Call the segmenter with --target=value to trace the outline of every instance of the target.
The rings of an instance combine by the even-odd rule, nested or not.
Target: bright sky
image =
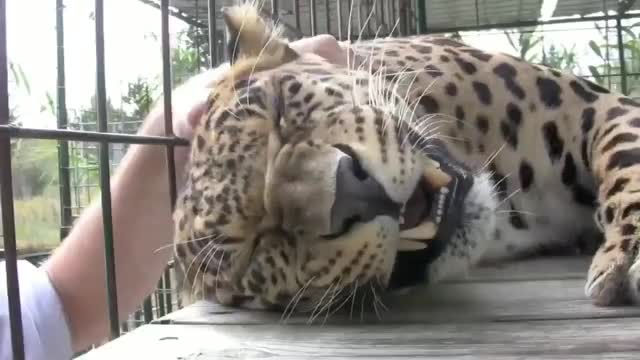
[[[55,119],[49,113],[40,113],[40,106],[46,103],[46,91],[55,97],[56,73],[55,15],[55,0],[14,0],[7,1],[8,19],[8,41],[9,59],[22,66],[30,82],[32,90],[31,97],[20,91],[11,90],[10,103],[18,106],[18,112],[27,126],[55,126]],[[105,0],[105,44],[107,91],[113,103],[117,106],[128,82],[140,77],[152,77],[161,75],[161,50],[159,36],[155,37],[150,33],[160,34],[160,11],[136,0]],[[65,0],[65,52],[67,87],[67,104],[70,112],[87,106],[95,88],[95,62],[94,23],[90,16],[93,11],[93,1],[79,0]],[[600,36],[590,23],[545,25],[545,44],[552,42],[569,46],[576,44],[576,50],[581,69],[586,70],[586,66],[598,61],[589,50],[588,43],[591,39],[599,40]],[[495,50],[515,54],[501,30],[478,33],[472,32],[463,34],[466,42],[488,50]],[[174,34],[186,28],[186,24],[180,20],[170,17],[170,32]],[[543,19],[553,12],[557,0],[544,0],[543,5]]]

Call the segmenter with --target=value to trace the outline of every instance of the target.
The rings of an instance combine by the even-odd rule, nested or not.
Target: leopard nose
[[[363,169],[357,157],[348,149],[342,148],[346,155],[341,157],[338,163],[336,174],[336,184],[335,199],[331,211],[330,227],[332,235],[338,236],[349,230],[350,226],[358,222],[367,222],[378,216],[387,215],[395,218],[399,216],[401,205],[393,201],[387,194],[383,186]]]

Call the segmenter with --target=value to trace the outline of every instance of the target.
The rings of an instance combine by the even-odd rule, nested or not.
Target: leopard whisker
[[[498,208],[503,205],[513,197],[522,191],[522,188],[518,188],[518,189],[514,191],[499,203],[497,204],[496,208]]]
[[[324,299],[330,291],[332,287],[333,283],[331,283],[324,292],[323,294],[320,298],[316,303],[316,305],[309,318],[307,322],[307,324],[311,324],[315,318],[317,316],[314,316],[322,304]]]
[[[282,322],[286,323],[294,312],[297,305],[302,297],[303,297],[304,293],[310,284],[315,280],[316,276],[313,276],[296,292],[285,308],[281,317],[281,322]],[[292,307],[289,309],[290,305]],[[286,314],[288,310],[288,315]]]
[[[205,256],[203,257],[198,266],[193,282],[191,292],[193,297],[195,297],[196,293],[196,288],[198,276],[200,272],[202,269],[203,264],[208,264],[209,258],[215,256],[216,251],[217,252],[220,248],[218,247],[212,246]],[[202,290],[204,290],[204,282],[205,273],[203,270],[203,273],[201,283]],[[204,299],[204,291],[203,291],[202,295]]]
[[[497,150],[492,153],[487,159],[481,167],[477,170],[475,174],[477,175],[479,174],[487,168],[491,162],[493,162],[506,146],[506,143],[502,143],[504,144]]]
[[[189,280],[189,276],[190,270],[193,265],[201,254],[208,252],[208,248],[214,246],[213,243],[208,243],[201,249],[198,252],[190,262],[185,272],[185,277]],[[182,291],[184,291],[187,283],[187,281],[186,280],[182,287]],[[194,281],[195,283],[195,279],[194,277]]]
[[[356,281],[353,288],[352,296],[352,300],[350,314],[349,319],[351,320],[353,316],[353,312],[358,288],[358,280],[356,280]]]

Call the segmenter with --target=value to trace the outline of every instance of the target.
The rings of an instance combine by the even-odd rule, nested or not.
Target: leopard
[[[295,52],[278,24],[262,15],[254,4],[239,4],[221,9],[226,30],[228,67],[213,85],[201,120],[195,129],[184,187],[174,208],[174,256],[183,277],[183,302],[206,300],[237,308],[313,314],[357,301],[375,305],[383,295],[438,283],[466,274],[479,265],[515,260],[545,251],[582,248],[591,258],[584,286],[585,298],[597,306],[640,305],[640,273],[638,223],[640,204],[640,103],[603,87],[590,79],[499,52],[489,52],[443,35],[392,36],[349,42],[347,64],[335,63],[317,55]]]

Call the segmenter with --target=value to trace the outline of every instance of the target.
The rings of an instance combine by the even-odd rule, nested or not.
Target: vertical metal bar
[[[171,64],[170,50],[169,27],[169,0],[161,0],[161,12],[162,22],[161,31],[163,74],[164,113],[165,127],[165,136],[170,137],[174,136],[173,127],[172,107]],[[170,206],[172,210],[174,209],[177,195],[177,191],[174,150],[174,146],[168,144],[166,150],[169,186],[170,200]],[[160,316],[164,316],[164,294],[160,293],[159,302]],[[159,286],[162,286],[162,279],[160,279]]]
[[[407,4],[407,0],[399,0],[399,14],[400,28],[401,36],[405,36],[409,35],[408,14]]]
[[[208,0],[208,24],[209,40],[210,62],[210,67],[213,68],[218,62],[217,46],[216,11],[216,0]]]
[[[378,6],[377,11],[378,11],[380,12],[379,17],[381,27],[383,27],[385,31],[385,33],[388,26],[386,22],[385,9],[385,4],[384,0],[376,0],[376,2]]]
[[[116,277],[115,268],[111,202],[110,183],[109,148],[109,143],[105,141],[101,141],[99,149],[100,184],[101,192],[101,201],[103,221],[105,246],[106,277],[107,283],[108,305],[111,333],[113,338],[118,337],[120,332],[117,299]],[[108,118],[106,104],[105,60],[104,47],[104,9],[103,0],[95,0],[95,30],[96,52],[96,86],[97,114],[98,128],[99,132],[107,132]]]
[[[164,114],[165,126],[165,136],[170,137],[174,136],[173,128],[172,107],[172,84],[171,63],[170,50],[169,27],[169,10],[168,6],[169,0],[161,0],[161,7],[162,22],[161,32],[163,75]],[[167,159],[170,199],[171,210],[174,208],[177,195],[177,189],[175,167],[174,146],[171,144],[167,144],[166,153],[167,151]]]
[[[621,89],[623,94],[628,95],[627,82],[627,73],[625,56],[623,36],[622,29],[621,18],[617,15],[616,21],[617,39],[617,43],[618,47],[621,79]]]
[[[10,137],[1,137],[0,142],[0,189],[4,244],[4,252],[7,282],[9,314],[11,337],[11,343],[14,360],[21,360],[25,358],[19,284],[17,270],[17,254],[14,211],[12,180],[11,155]],[[8,125],[10,114],[8,100],[9,95],[8,90],[7,28],[6,23],[6,0],[0,0],[0,125]]]
[[[63,0],[56,0],[56,31],[57,53],[57,103],[56,107],[57,113],[57,127],[60,129],[66,129],[68,125],[67,109],[66,104],[66,91],[64,41],[64,5]],[[67,141],[58,141],[58,162],[60,201],[61,219],[60,238],[64,239],[67,235],[72,224],[70,181],[69,147]]]
[[[390,13],[390,18],[391,20],[396,19],[396,0],[391,0],[390,2],[391,6]],[[396,23],[395,20],[392,26],[393,31],[392,34],[393,36],[393,33],[397,33],[399,31],[397,27],[396,28]]]
[[[314,0],[309,0],[309,11],[310,19],[311,31],[311,35],[315,37],[317,29],[316,26],[316,15],[315,11],[316,7],[316,1]]]
[[[164,290],[165,292],[163,277],[161,277],[158,282],[157,287],[158,291],[156,293],[157,312],[158,317],[163,317],[165,314],[165,303]]]
[[[357,36],[361,35],[360,34],[360,32],[364,33],[364,31],[362,27],[362,0],[352,0],[358,2],[358,5],[356,5],[358,10],[358,31],[356,31]]]
[[[194,29],[196,33],[194,37],[194,45],[196,49],[196,56],[197,54],[196,63],[197,71],[200,71],[201,64],[200,62],[201,58],[200,47],[199,38],[199,34],[200,28],[198,27],[194,27]],[[195,16],[198,21],[199,21],[199,0],[195,0]]]
[[[478,26],[480,25],[479,12],[479,7],[478,0],[475,0],[475,9],[476,21],[476,25]]]
[[[275,22],[278,20],[279,16],[279,5],[278,0],[271,0],[271,4],[272,16],[273,21]]]
[[[301,30],[300,15],[300,11],[299,0],[293,0],[294,2],[293,13],[294,11],[295,23],[296,29],[300,31]]]
[[[171,270],[168,266],[165,270],[164,280],[165,282],[165,287],[166,291],[165,294],[165,298],[167,309],[167,313],[171,313],[173,308],[172,303],[172,296],[171,292],[172,288],[171,275]]]
[[[337,13],[338,33],[338,40],[342,41],[343,39],[343,25],[342,12],[343,8],[341,0],[336,0],[337,8]]]
[[[327,34],[331,34],[331,22],[330,9],[330,5],[329,0],[324,0],[325,6],[326,29],[325,33]]]
[[[426,4],[425,0],[417,0],[417,4],[416,5],[417,9],[418,21],[417,32],[420,34],[424,34],[427,30],[426,25],[427,27],[426,20]]]
[[[152,303],[151,297],[149,296],[144,300],[143,305],[143,314],[144,322],[147,324],[151,322],[153,320]]]

